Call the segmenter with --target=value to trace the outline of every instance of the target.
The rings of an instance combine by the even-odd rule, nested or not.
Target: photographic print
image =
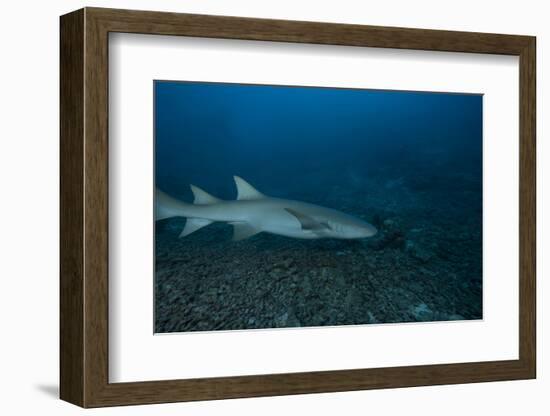
[[[173,81],[154,81],[155,205],[155,329],[156,333],[404,323],[482,319],[482,113],[483,95],[477,94]]]

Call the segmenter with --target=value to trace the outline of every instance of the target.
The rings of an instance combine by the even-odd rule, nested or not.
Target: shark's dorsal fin
[[[215,203],[220,201],[219,199],[213,196],[201,189],[193,185],[189,185],[193,193],[194,197],[194,204],[210,204]]]
[[[236,223],[232,223],[233,227],[233,241],[239,241],[250,237],[262,231],[246,223],[234,222]]]
[[[303,230],[319,231],[324,230],[329,230],[330,226],[324,222],[320,222],[309,216],[301,213],[293,209],[289,208],[284,208],[287,212],[294,216],[300,223]]]
[[[237,200],[247,200],[264,198],[265,196],[257,190],[251,185],[239,176],[234,176],[234,180],[237,188]]]

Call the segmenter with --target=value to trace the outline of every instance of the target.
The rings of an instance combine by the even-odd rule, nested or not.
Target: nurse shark
[[[378,232],[374,226],[363,220],[337,210],[299,201],[270,197],[261,193],[240,177],[234,176],[237,192],[237,200],[221,200],[193,185],[190,186],[194,196],[193,205],[174,198],[156,188],[156,200],[155,219],[160,220],[173,217],[186,217],[187,221],[179,237],[184,237],[214,222],[225,222],[233,225],[233,240],[237,241],[245,239],[261,232],[302,239],[334,238],[339,239],[356,239],[374,236]]]

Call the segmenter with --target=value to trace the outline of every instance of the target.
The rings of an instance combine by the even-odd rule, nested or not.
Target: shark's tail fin
[[[157,189],[155,189],[155,220],[160,220],[177,216],[181,216],[185,217],[188,215],[187,211],[190,204],[180,201]]]
[[[184,228],[179,237],[184,237],[213,222],[200,217],[200,208],[196,205],[206,205],[219,202],[220,200],[207,193],[198,187],[191,185],[191,189],[194,196],[194,204],[186,203],[176,199],[157,189],[155,191],[155,197],[156,201],[155,208],[155,220],[160,220],[173,217],[188,217]]]

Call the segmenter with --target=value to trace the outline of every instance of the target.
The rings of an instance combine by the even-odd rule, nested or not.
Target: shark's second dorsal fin
[[[254,188],[254,187],[240,177],[238,176],[234,176],[235,183],[237,188],[237,200],[247,200],[264,198],[265,196]]]
[[[189,185],[193,193],[194,197],[194,204],[210,204],[215,203],[220,201],[219,199],[213,196],[201,189],[193,185]]]

